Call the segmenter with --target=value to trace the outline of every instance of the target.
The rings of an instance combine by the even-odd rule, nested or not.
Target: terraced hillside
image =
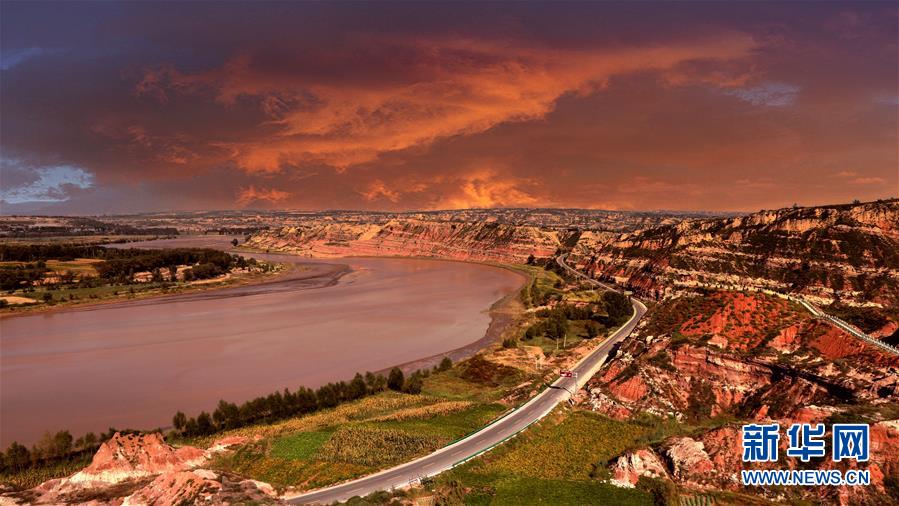
[[[536,257],[551,257],[563,244],[565,233],[533,227],[481,222],[452,222],[405,219],[390,221],[384,224],[321,223],[308,226],[287,227],[254,235],[246,242],[247,246],[260,249],[288,252],[307,256],[324,257],[359,256],[420,256],[467,260],[514,262],[523,263],[532,255]]]
[[[837,304],[832,308],[866,331],[883,337],[896,333],[899,310],[899,199],[867,203],[762,211],[741,217],[689,220],[623,234],[582,234],[572,252],[571,261],[597,278],[614,279],[644,296],[655,299],[693,287],[767,289],[783,293],[798,293],[821,305]]]

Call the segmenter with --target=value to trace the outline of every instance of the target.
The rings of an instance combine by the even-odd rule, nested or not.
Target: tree
[[[183,432],[187,423],[187,417],[183,412],[179,411],[174,415],[172,422],[174,429],[180,432]]]
[[[405,379],[402,371],[399,368],[395,367],[390,370],[387,381],[387,385],[389,389],[396,391],[402,391],[404,384]]]
[[[7,467],[15,471],[21,471],[25,469],[30,465],[31,457],[28,448],[14,441],[8,448],[5,455],[5,463]]]
[[[446,371],[452,368],[453,363],[451,359],[448,357],[444,357],[438,366],[438,371]]]
[[[318,407],[316,393],[310,389],[304,387],[300,387],[295,395],[297,399],[297,407],[298,413],[303,414],[314,412]]]
[[[628,297],[620,293],[612,291],[604,292],[602,298],[608,315],[613,325],[619,325],[625,322],[631,316],[633,311],[630,301]]]
[[[535,261],[535,256],[532,254],[530,254],[527,259],[526,263],[528,264],[526,265],[533,265]]]
[[[75,444],[75,449],[80,450],[85,450],[92,449],[97,443],[97,436],[92,432],[88,432],[88,433],[78,438]]]
[[[599,335],[599,329],[597,324],[592,321],[588,321],[585,327],[586,334],[588,339],[593,339]]]
[[[349,385],[348,391],[349,398],[353,400],[358,399],[363,397],[368,394],[368,389],[365,380],[361,374],[357,373]]]
[[[197,425],[197,431],[198,435],[208,435],[214,433],[214,428],[211,417],[207,412],[203,411],[197,417],[196,423]]]
[[[59,431],[54,436],[53,441],[54,451],[57,456],[61,457],[65,457],[72,451],[73,437],[69,431]]]
[[[237,247],[239,243],[238,239],[234,238],[235,239],[232,239],[231,243],[233,247]]]
[[[184,431],[185,435],[192,436],[199,434],[197,420],[194,418],[189,418],[186,422]]]
[[[316,393],[319,408],[329,408],[337,406],[339,403],[339,397],[337,389],[333,383],[328,383],[328,384],[321,386]]]
[[[419,371],[415,371],[408,379],[403,386],[403,392],[411,394],[419,394],[423,387],[423,379],[422,375]]]
[[[365,378],[368,389],[370,393],[375,393],[380,392],[386,389],[386,378],[381,374],[376,375],[370,372],[366,372]]]
[[[216,409],[212,415],[213,420],[219,429],[229,429],[238,427],[240,424],[240,414],[239,409],[236,404],[230,403],[223,400],[220,400]]]

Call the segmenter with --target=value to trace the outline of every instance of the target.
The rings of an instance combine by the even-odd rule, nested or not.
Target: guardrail
[[[899,355],[899,348],[893,346],[878,339],[870,337],[865,333],[841,319],[831,315],[825,312],[813,304],[803,299],[795,297],[787,296],[792,300],[798,302],[811,312],[814,316],[822,318],[828,321],[835,326],[855,337],[895,355]]]

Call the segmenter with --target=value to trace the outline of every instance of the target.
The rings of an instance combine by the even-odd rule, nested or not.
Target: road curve
[[[568,400],[576,390],[583,386],[604,363],[612,347],[630,334],[646,311],[646,306],[631,297],[634,312],[630,319],[589,354],[579,361],[572,371],[576,373],[573,378],[560,378],[523,405],[478,431],[464,438],[421,458],[356,480],[294,496],[285,496],[284,499],[293,504],[326,504],[345,501],[355,496],[363,496],[376,491],[403,487],[418,482],[423,478],[434,476],[483,453],[509,439],[544,417],[560,403]],[[584,278],[596,285],[608,289],[612,288],[589,278],[564,264],[564,255],[557,258],[559,265],[578,277]]]

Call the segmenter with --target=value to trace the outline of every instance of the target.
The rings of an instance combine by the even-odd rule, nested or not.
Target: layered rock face
[[[571,260],[596,277],[615,280],[648,297],[656,298],[696,286],[764,289],[802,294],[814,302],[828,304],[837,301],[855,305],[883,307],[895,316],[899,307],[899,199],[871,203],[764,211],[740,217],[688,220],[623,234],[583,234],[572,250]]]
[[[228,446],[246,441],[219,441],[209,450],[188,447],[174,448],[166,444],[159,434],[124,435],[118,433],[99,448],[90,465],[72,476],[48,481],[33,489],[0,496],[0,505],[33,504],[153,505],[164,504],[280,504],[271,485],[199,468],[215,453],[226,450]]]
[[[859,465],[872,471],[872,487],[819,487],[802,491],[830,502],[879,504],[891,493],[888,481],[899,477],[899,419],[899,358],[811,317],[793,303],[777,297],[749,292],[718,291],[699,296],[670,298],[652,309],[632,337],[623,342],[613,359],[588,383],[587,407],[622,420],[644,413],[673,418],[690,425],[709,425],[709,420],[776,421],[783,427],[800,422],[864,421],[872,424],[871,447],[878,449],[870,463]],[[746,489],[739,484],[739,473],[742,468],[739,423],[668,438],[654,446],[630,451],[609,464],[614,483],[631,487],[643,476],[673,480],[691,490],[721,489],[776,497],[778,491],[758,488]],[[828,459],[818,459],[812,465],[827,470],[837,465]],[[796,467],[797,461],[789,459],[770,468]],[[848,464],[844,462],[836,467],[844,470]]]
[[[562,244],[564,233],[534,227],[492,223],[451,222],[402,219],[380,224],[325,223],[307,226],[289,227],[257,233],[246,242],[248,246],[265,250],[286,252],[313,257],[372,256],[417,256],[467,260],[510,262],[525,262],[530,255],[537,257],[551,257]]]

